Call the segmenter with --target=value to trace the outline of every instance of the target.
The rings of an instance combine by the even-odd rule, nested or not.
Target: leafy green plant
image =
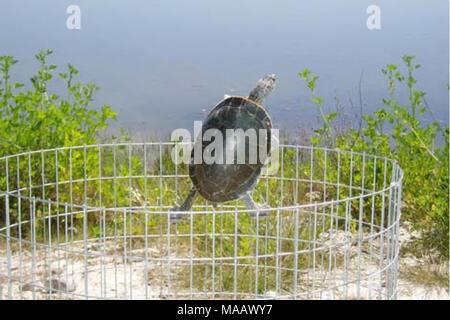
[[[49,82],[54,79],[54,73],[58,66],[46,63],[52,51],[48,50],[39,52],[36,57],[40,67],[36,75],[31,77],[32,88],[24,90],[24,83],[11,83],[10,78],[11,69],[17,62],[12,56],[0,56],[0,155],[14,154],[19,152],[75,145],[80,145],[96,143],[99,132],[108,127],[108,120],[116,120],[116,113],[106,106],[97,111],[91,107],[93,100],[93,95],[99,88],[95,85],[90,83],[84,84],[74,80],[79,71],[69,63],[67,72],[58,73],[59,77],[65,84],[67,93],[65,97],[48,92]]]
[[[398,161],[404,172],[403,195],[403,219],[412,223],[413,228],[422,232],[421,244],[423,249],[430,250],[437,250],[443,258],[448,259],[449,247],[449,221],[448,217],[449,171],[449,127],[442,128],[438,122],[425,123],[423,117],[427,110],[424,100],[425,92],[416,89],[417,80],[414,76],[414,71],[420,68],[419,64],[414,64],[414,56],[406,55],[402,58],[406,70],[402,72],[396,64],[388,64],[381,72],[387,77],[389,97],[382,99],[384,107],[380,108],[371,114],[362,116],[364,127],[360,130],[352,128],[340,135],[330,137],[331,127],[330,122],[336,117],[333,112],[329,118],[324,112],[322,101],[315,91],[316,82],[318,77],[313,75],[309,69],[300,73],[311,93],[315,104],[323,119],[323,128],[315,132],[318,136],[311,139],[313,145],[329,145],[339,149],[359,151],[391,158]],[[409,92],[407,105],[399,101],[396,94],[398,86],[404,86]],[[437,140],[438,134],[444,138],[444,143],[438,147]],[[357,172],[354,178],[358,179]]]
[[[11,80],[11,70],[17,62],[12,56],[0,56],[0,156],[12,155],[28,151],[43,150],[58,147],[95,144],[100,132],[108,127],[109,121],[116,120],[116,113],[107,106],[101,107],[99,111],[92,107],[94,93],[99,89],[96,85],[89,83],[85,84],[76,81],[77,69],[69,63],[67,71],[61,72],[55,77],[57,66],[47,62],[48,58],[52,54],[52,50],[38,51],[35,57],[39,65],[37,72],[31,77],[29,86]],[[70,152],[62,151],[57,154],[58,162],[54,157],[46,160],[42,154],[31,154],[29,159],[22,157],[8,163],[8,175],[2,175],[0,182],[0,188],[6,191],[6,185],[16,186],[30,184],[35,185],[41,185],[45,182],[43,176],[49,181],[55,181],[57,173],[60,180],[68,180],[70,175],[77,177],[83,176],[84,171],[89,175],[96,170],[98,162],[98,155],[91,152],[86,153],[82,148]],[[66,90],[65,94],[59,95],[49,91],[50,84],[55,80],[63,81]],[[48,187],[47,190],[33,190],[33,195],[42,199],[52,198],[56,191]],[[75,186],[73,194],[84,194],[79,190],[80,186]],[[3,172],[7,170],[5,161],[0,165]],[[22,172],[20,178],[14,173]],[[12,213],[16,204],[12,203]],[[26,208],[22,208],[21,212],[25,212]],[[17,219],[17,215],[10,218]]]
[[[312,74],[311,70],[305,69],[298,75],[304,80],[312,95],[312,99],[316,106],[320,114],[321,118],[323,122],[322,127],[314,130],[315,136],[310,139],[315,144],[325,144],[334,142],[334,137],[332,128],[330,122],[337,117],[337,113],[333,112],[329,113],[325,113],[323,106],[323,99],[316,92],[316,84],[319,78],[319,76]]]

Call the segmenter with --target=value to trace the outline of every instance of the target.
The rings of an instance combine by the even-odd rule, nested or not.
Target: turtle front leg
[[[242,196],[240,200],[242,201],[249,210],[262,209],[270,208],[268,206],[255,203],[249,191]],[[265,210],[259,211],[259,210],[255,212],[250,213],[253,218],[261,217],[265,217],[268,215],[269,211]]]
[[[192,187],[189,194],[182,205],[180,206],[175,206],[169,210],[171,211],[169,212],[183,212],[188,211],[190,210],[192,206],[194,201],[198,194],[196,188]],[[186,214],[178,213],[169,213],[170,221],[174,223],[178,223],[185,215]]]

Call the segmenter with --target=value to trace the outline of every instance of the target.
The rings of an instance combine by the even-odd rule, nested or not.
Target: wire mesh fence
[[[346,151],[281,144],[279,151],[279,168],[275,174],[261,176],[253,194],[256,201],[266,204],[267,216],[255,215],[238,201],[213,205],[199,198],[180,221],[172,221],[169,209],[184,199],[191,186],[187,165],[172,162],[174,143],[124,143],[62,148],[22,153],[0,158],[0,299],[396,299],[402,171],[396,163],[386,158]]]

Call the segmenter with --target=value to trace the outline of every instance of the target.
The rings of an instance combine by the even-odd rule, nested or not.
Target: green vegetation
[[[403,206],[402,210],[403,220],[411,222],[414,229],[422,232],[421,249],[416,252],[437,250],[444,259],[448,259],[449,247],[449,127],[442,128],[437,122],[425,124],[422,117],[428,108],[424,101],[425,92],[416,89],[417,81],[414,77],[414,71],[421,67],[414,63],[414,56],[404,56],[403,60],[406,71],[402,71],[395,64],[388,64],[382,71],[387,78],[389,97],[382,99],[383,107],[368,115],[362,117],[363,125],[361,130],[350,128],[344,133],[334,133],[332,122],[336,117],[336,113],[325,114],[323,110],[322,99],[318,97],[315,89],[318,76],[313,76],[310,70],[305,70],[299,74],[305,81],[313,96],[313,100],[321,114],[323,126],[315,131],[316,135],[311,140],[314,145],[325,145],[346,150],[350,149],[376,155],[384,156],[397,160],[404,171],[403,198]],[[396,96],[397,86],[405,86],[409,93],[408,101],[406,105],[399,101]],[[437,147],[437,138],[440,134],[444,139],[442,146]]]
[[[423,100],[425,93],[417,90],[413,72],[420,66],[413,64],[413,57],[405,56],[406,75],[402,74],[396,65],[388,65],[383,71],[388,80],[390,97],[383,100],[384,107],[369,115],[364,115],[362,129],[335,130],[339,113],[326,113],[323,99],[316,93],[316,82],[320,78],[307,69],[300,73],[312,94],[323,124],[310,139],[313,145],[363,152],[395,159],[405,171],[403,199],[403,219],[411,222],[415,229],[422,231],[421,248],[438,251],[444,259],[448,259],[448,127],[443,129],[436,123],[424,125],[421,116],[426,110]],[[246,213],[237,218],[230,214],[197,215],[192,226],[185,222],[171,226],[170,234],[179,234],[178,255],[187,255],[191,249],[197,257],[239,257],[238,279],[234,278],[233,261],[224,259],[222,265],[200,264],[194,266],[194,286],[205,287],[213,285],[200,280],[211,278],[213,268],[220,268],[222,282],[216,284],[217,291],[232,292],[235,285],[239,292],[263,292],[274,289],[277,283],[282,290],[292,291],[294,273],[290,270],[295,262],[305,270],[314,258],[316,267],[342,264],[341,256],[331,257],[327,251],[299,255],[296,262],[294,255],[254,260],[256,249],[270,256],[275,252],[292,252],[294,248],[307,251],[312,248],[309,242],[294,243],[294,225],[301,225],[299,239],[316,240],[321,233],[331,228],[356,233],[364,228],[356,223],[361,207],[364,213],[374,208],[376,216],[362,216],[363,222],[379,224],[384,200],[378,196],[370,199],[351,201],[317,212],[299,211],[298,216],[292,211],[272,215],[259,224]],[[10,187],[29,185],[29,177],[33,186],[48,186],[23,191],[23,195],[44,199],[56,199],[61,203],[85,204],[98,208],[146,207],[150,213],[172,206],[186,195],[190,186],[189,179],[172,177],[187,174],[187,165],[175,166],[171,159],[171,147],[148,146],[141,149],[119,145],[100,149],[96,147],[69,149],[62,149],[56,152],[19,157],[0,163],[0,173],[8,172],[8,180],[4,174],[0,174],[0,191]],[[99,133],[108,127],[109,120],[116,120],[116,114],[107,106],[98,111],[92,109],[93,95],[98,88],[94,85],[74,82],[78,71],[69,64],[67,73],[59,73],[59,77],[66,85],[67,97],[48,93],[49,82],[53,79],[56,66],[46,64],[51,51],[36,54],[41,69],[31,79],[32,88],[23,91],[24,84],[10,82],[11,67],[17,62],[11,57],[0,56],[0,157],[31,150],[40,150],[58,147],[93,145],[99,143]],[[370,162],[360,154],[340,153],[328,153],[319,148],[312,153],[300,153],[286,147],[281,154],[283,161],[282,176],[297,177],[305,181],[326,179],[330,184],[315,183],[297,184],[293,181],[263,178],[255,193],[255,201],[266,202],[271,207],[349,197],[356,189],[335,186],[339,184],[379,190],[383,187],[383,174],[391,169],[380,162]],[[89,226],[89,237],[95,239],[103,235],[115,236],[124,230],[136,237],[126,240],[133,248],[142,248],[145,241],[141,236],[145,233],[156,235],[167,233],[167,216],[137,212],[132,215],[123,214],[119,211],[106,213],[99,209],[86,215],[80,212],[73,216],[72,226],[80,229],[86,221]],[[67,210],[62,205],[40,203],[36,208],[37,240],[44,240],[49,226],[54,230],[64,231],[64,224],[53,217]],[[13,222],[29,217],[31,202],[9,200],[10,218]],[[396,85],[405,85],[409,90],[409,104],[406,108],[396,98]],[[438,133],[443,135],[446,141],[442,147],[435,147]],[[177,267],[181,274],[188,274],[192,271],[187,264]],[[199,198],[196,203],[212,213],[214,209]],[[277,233],[283,234],[286,240],[275,241]],[[260,274],[255,274],[255,263],[261,265]],[[277,264],[285,268],[280,274],[276,274]],[[194,248],[190,244],[189,234],[194,234]],[[28,229],[21,230],[23,237],[29,236]],[[118,243],[116,250],[122,250],[125,243]],[[347,213],[354,219],[345,224]],[[4,199],[0,198],[0,208],[5,208]],[[159,244],[163,251],[170,249],[163,244]],[[69,183],[58,185],[58,181],[73,181]],[[82,239],[82,235],[70,235],[76,239]],[[300,156],[300,167],[294,166]],[[319,199],[313,199],[315,193],[319,194]],[[161,174],[170,177],[161,180]],[[309,160],[314,156],[314,166]],[[226,203],[233,206],[239,203]]]
[[[84,84],[76,81],[77,69],[69,63],[67,72],[61,72],[55,77],[57,66],[47,62],[48,58],[52,53],[51,49],[38,52],[35,57],[39,65],[39,70],[30,78],[31,86],[27,89],[25,84],[11,81],[11,71],[17,62],[12,56],[0,56],[0,156],[12,155],[27,151],[43,150],[51,148],[93,144],[97,143],[99,133],[108,126],[108,122],[116,119],[116,113],[107,106],[102,106],[98,112],[92,106],[94,93],[99,89],[96,85],[90,83]],[[16,159],[10,161],[8,182],[5,175],[6,169],[5,163],[1,164],[0,188],[5,191],[7,183],[11,186],[28,185],[28,175],[32,178],[31,185],[41,185],[44,178],[48,181],[54,181],[57,173],[55,160],[45,159],[39,154],[34,154],[28,159],[24,157]],[[69,152],[59,154],[59,179],[68,179],[70,173],[74,177],[82,177],[84,169],[83,163],[83,149],[76,150],[70,155],[72,162],[69,167]],[[63,81],[67,92],[63,95],[51,94],[48,89],[53,81]],[[43,190],[38,193],[34,191],[32,195],[43,199],[54,198],[54,193]],[[90,172],[98,161],[96,155],[88,154],[86,160]],[[75,186],[74,194],[82,194],[79,189]],[[17,215],[12,215],[11,221],[17,220]],[[16,171],[21,172],[21,177],[17,176]],[[28,208],[22,207],[22,214]],[[5,221],[3,216],[0,221]]]
[[[95,85],[90,83],[86,84],[75,82],[75,77],[78,73],[77,69],[69,64],[67,72],[58,73],[59,80],[64,82],[67,90],[66,97],[48,93],[49,82],[53,80],[57,65],[47,64],[47,59],[52,51],[41,51],[35,56],[40,67],[36,74],[31,77],[32,88],[21,91],[20,89],[24,87],[24,83],[12,83],[10,77],[11,69],[17,62],[12,56],[0,56],[0,156],[16,154],[20,152],[76,145],[93,144],[97,143],[98,133],[107,127],[109,120],[116,120],[116,113],[106,106],[102,107],[100,111],[95,111],[92,107],[93,95],[99,88]]]

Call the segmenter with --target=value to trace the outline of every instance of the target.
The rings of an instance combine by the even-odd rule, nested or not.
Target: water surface
[[[449,42],[448,1],[379,1],[300,1],[246,0],[240,1],[218,0],[214,1],[158,0],[124,1],[112,0],[77,0],[32,1],[2,0],[0,4],[0,53],[17,56],[20,62],[13,75],[18,79],[26,82],[37,66],[32,58],[39,49],[50,48],[54,50],[52,61],[60,65],[70,62],[79,68],[82,80],[95,82],[102,88],[96,97],[96,105],[107,104],[119,112],[119,124],[136,132],[165,134],[178,127],[192,128],[194,120],[202,120],[205,113],[226,94],[246,95],[258,79],[266,73],[276,73],[279,79],[277,87],[266,103],[277,127],[289,129],[314,126],[317,120],[317,114],[308,92],[297,74],[307,67],[320,76],[317,92],[324,97],[328,108],[333,109],[337,98],[346,113],[355,114],[359,112],[359,89],[360,78],[364,113],[370,112],[381,106],[381,98],[387,96],[386,81],[380,70],[387,63],[400,64],[402,54],[415,54],[422,68],[417,71],[418,87],[427,92],[426,100],[431,110],[426,116],[427,121],[438,120],[448,124],[448,66]],[[71,4],[79,5],[82,13],[81,30],[67,30],[66,25],[66,8]],[[366,26],[366,7],[376,3],[381,9],[381,30],[368,30]]]

